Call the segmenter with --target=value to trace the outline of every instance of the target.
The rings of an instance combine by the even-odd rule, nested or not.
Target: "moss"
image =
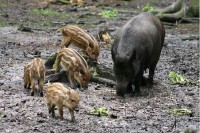
[[[187,16],[192,17],[199,17],[199,0],[191,0],[189,6],[187,13]]]
[[[45,15],[60,15],[61,13],[55,10],[49,9],[44,9],[46,10],[40,9],[33,9],[32,12],[36,14]]]
[[[2,27],[6,25],[4,21],[0,20],[0,27]]]
[[[142,9],[142,11],[146,12],[150,12],[154,10],[153,5],[152,7],[149,3],[145,5]]]
[[[113,9],[111,10],[103,10],[100,14],[102,17],[107,18],[111,18],[116,17],[118,13],[117,10]]]

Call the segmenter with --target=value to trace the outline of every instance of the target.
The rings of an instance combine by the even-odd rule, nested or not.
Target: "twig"
[[[108,79],[100,77],[91,77],[90,81],[91,80],[93,82],[99,83],[102,84],[107,84],[109,86],[115,86],[115,81]]]
[[[177,119],[176,121],[176,117],[175,115],[175,119],[171,129],[172,131],[174,127],[176,130]]]

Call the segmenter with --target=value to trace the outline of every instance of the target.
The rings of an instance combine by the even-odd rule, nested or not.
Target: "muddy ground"
[[[41,52],[41,58],[46,59],[53,53],[60,49],[60,43],[62,38],[61,33],[56,30],[67,24],[76,24],[83,28],[96,37],[99,30],[103,27],[107,26],[112,36],[114,36],[116,30],[125,24],[125,22],[138,13],[146,4],[148,0],[121,1],[123,0],[112,1],[98,0],[93,2],[89,0],[84,6],[68,5],[57,3],[47,5],[39,0],[1,0],[0,7],[0,75],[0,133],[33,133],[31,132],[42,133],[87,132],[112,133],[147,133],[184,132],[185,129],[191,128],[199,132],[199,89],[197,85],[189,85],[171,84],[168,77],[169,72],[175,71],[183,75],[193,82],[199,80],[199,24],[197,23],[165,25],[166,32],[165,45],[163,48],[162,53],[155,72],[155,84],[152,90],[152,95],[148,95],[146,86],[142,87],[142,95],[138,97],[132,97],[128,96],[124,99],[115,96],[115,88],[100,84],[90,82],[88,90],[80,93],[81,100],[80,103],[81,106],[79,112],[75,112],[76,122],[74,123],[70,122],[70,116],[67,109],[64,110],[64,120],[51,118],[48,113],[44,98],[36,94],[36,96],[30,96],[30,91],[23,88],[23,67],[26,62],[30,61],[33,56]],[[99,59],[100,63],[112,68],[112,61],[110,53],[110,46],[102,45]],[[110,115],[101,117],[86,114],[88,111],[96,107],[102,107],[106,106]],[[170,109],[175,109],[177,108],[185,108],[191,110],[193,114],[176,117],[166,112]],[[117,9],[118,13],[116,17],[110,19],[101,17],[99,14],[104,9]],[[173,1],[169,0],[150,0],[149,3],[160,8],[170,5]],[[31,32],[23,32],[18,29],[21,25],[26,26],[31,28]],[[42,8],[45,10],[51,9],[55,11],[50,14],[38,13]],[[112,114],[118,118],[111,118]],[[56,109],[56,117],[58,113]]]

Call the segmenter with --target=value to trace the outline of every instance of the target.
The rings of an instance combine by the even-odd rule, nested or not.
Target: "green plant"
[[[96,108],[89,111],[88,114],[91,115],[103,116],[107,116],[108,114],[107,108],[106,107],[102,107],[100,108]]]
[[[114,9],[110,10],[103,10],[100,14],[102,17],[107,18],[112,18],[117,16],[118,12]]]
[[[142,11],[146,12],[150,12],[154,10],[154,9],[148,2],[148,5],[147,3],[145,7],[143,7]]]
[[[72,4],[68,1],[70,0],[58,0],[61,2],[65,4]]]
[[[2,27],[6,25],[4,21],[0,20],[0,27]]]
[[[186,12],[188,16],[193,17],[199,17],[199,0],[192,0],[189,2],[189,6],[187,12]]]
[[[193,114],[192,113],[189,109],[183,108],[185,109],[173,109],[167,110],[168,113],[173,115],[176,116],[180,116]]]
[[[56,11],[57,10],[47,9],[33,9],[32,12],[36,14],[43,15],[60,15],[60,12]]]
[[[169,76],[170,80],[173,84],[189,84],[190,82],[188,79],[181,75],[180,75],[173,71],[174,72],[170,72],[168,76]]]
[[[196,85],[200,85],[200,80],[196,81],[191,81],[189,80],[185,77],[181,75],[176,73],[177,72],[172,71],[174,72],[170,72],[168,75],[170,79],[170,81],[174,84],[182,84],[187,85],[191,84]]]

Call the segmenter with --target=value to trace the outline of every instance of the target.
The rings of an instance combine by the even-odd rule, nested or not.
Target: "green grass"
[[[172,84],[176,84],[191,85],[199,85],[200,83],[199,79],[198,81],[192,81],[188,80],[185,76],[181,75],[176,72],[173,71],[169,73],[168,76]]]
[[[118,13],[117,10],[113,9],[109,10],[105,10],[101,11],[100,15],[104,18],[112,18],[116,17]]]
[[[60,12],[56,10],[52,9],[32,9],[30,10],[29,11],[29,17],[28,19],[32,26],[37,27],[48,28],[55,27],[55,24],[52,22],[58,22],[63,20],[64,19],[69,18],[70,15],[66,13]]]
[[[154,10],[154,9],[149,3],[145,5],[142,9],[142,11],[146,12],[150,12]]]
[[[171,72],[170,72],[168,76],[169,76],[170,80],[173,84],[188,84],[189,82],[189,80],[185,77],[173,71]]]
[[[32,12],[39,15],[58,15],[58,17],[61,13],[55,10],[49,9],[43,9],[45,10],[41,9],[33,9]]]
[[[2,27],[6,25],[4,21],[0,20],[0,27]]]
[[[1,1],[3,2],[0,2],[0,9],[3,8],[7,7],[6,6],[6,5],[5,1]]]
[[[186,108],[183,108],[179,109],[171,109],[167,110],[168,113],[175,116],[179,116],[188,115],[192,114],[192,111]]]

